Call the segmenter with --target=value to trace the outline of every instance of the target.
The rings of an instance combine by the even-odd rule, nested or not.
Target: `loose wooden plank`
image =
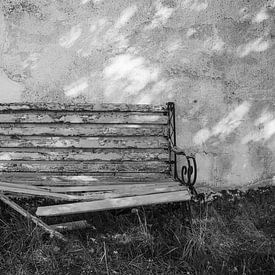
[[[28,111],[53,111],[60,112],[64,111],[77,112],[85,112],[83,111],[90,112],[96,111],[107,112],[167,112],[167,105],[159,105],[137,104],[114,104],[110,103],[88,104],[75,104],[53,103],[12,103],[6,104],[2,103],[0,106],[0,112]]]
[[[4,186],[0,185],[0,192],[7,193],[16,193],[21,194],[19,195],[26,194],[36,196],[40,196],[48,198],[53,198],[53,199],[73,201],[81,199],[80,198],[80,197],[75,195],[71,195],[59,193],[50,192],[45,190],[46,191],[31,189],[20,188],[14,187]]]
[[[71,193],[78,197],[79,202],[80,201],[103,200],[112,198],[116,198],[131,197],[144,195],[155,194],[164,193],[169,194],[167,193],[173,192],[187,190],[187,188],[179,185],[174,184],[174,186],[170,186],[158,187],[157,186],[149,188],[134,188],[130,189],[125,186],[127,188],[117,189],[115,190],[101,191],[84,192],[80,193]]]
[[[190,200],[190,195],[188,191],[184,190],[185,191],[180,191],[165,193],[156,194],[140,196],[120,198],[108,199],[96,201],[83,202],[79,202],[71,204],[67,204],[57,205],[38,207],[35,215],[42,216],[54,216],[63,215],[76,214],[88,212],[92,212],[106,210],[134,207],[145,205],[160,204],[162,203],[175,202]]]
[[[52,228],[46,224],[38,218],[32,215],[17,204],[9,199],[8,197],[3,194],[0,193],[0,200],[11,207],[13,209],[20,214],[26,218],[29,219],[35,224],[40,227],[48,233],[49,233],[51,237],[57,237],[57,238],[62,240],[63,241],[67,241],[67,240],[63,235]]]
[[[61,200],[71,200],[75,201],[84,200],[96,200],[109,198],[113,198],[135,196],[178,191],[187,190],[186,186],[182,186],[178,183],[174,182],[168,182],[164,184],[138,184],[108,185],[98,186],[94,186],[64,187],[59,187],[43,186],[43,188],[40,187],[38,188],[30,185],[22,184],[23,185],[10,183],[0,182],[0,191],[12,194],[12,196],[17,197],[18,195],[37,196],[44,197]]]
[[[41,148],[11,148],[13,149],[5,148],[6,149],[0,148],[0,161],[5,161],[16,160],[23,161],[21,160],[30,161],[42,160],[44,161],[51,160],[55,161],[56,160],[65,160],[69,161],[76,160],[91,160],[98,161],[102,160],[109,161],[150,161],[155,160],[168,161],[168,151],[161,149],[148,149],[144,150],[134,149],[93,149],[89,150],[79,149],[69,149],[57,150]]]
[[[95,137],[102,136],[106,137],[110,136],[114,137],[115,136],[119,137],[124,136],[167,136],[167,127],[162,125],[141,126],[141,125],[112,124],[108,125],[100,124],[0,124],[0,135],[6,135],[37,136],[66,136],[89,137]]]
[[[45,137],[23,136],[0,136],[0,147],[28,148],[32,147],[53,148],[146,148],[168,148],[168,140],[163,137],[85,137]]]
[[[167,163],[155,161],[141,162],[122,162],[118,163],[104,162],[90,162],[86,161],[80,162],[72,161],[68,162],[60,161],[41,161],[37,162],[27,161],[5,161],[7,162],[0,161],[0,172],[74,172],[78,173],[89,172],[152,172],[167,173],[169,170],[169,166]]]
[[[113,124],[115,123],[120,124],[167,124],[167,117],[162,114],[138,113],[131,113],[105,112],[80,113],[56,112],[23,112],[7,114],[0,114],[0,123],[62,123],[83,124],[96,123],[100,124],[104,123]]]
[[[38,190],[30,188],[32,186],[26,186],[26,188],[21,188],[9,186],[2,186],[0,183],[0,190],[11,195],[9,196],[16,197],[24,197],[28,198],[37,196],[49,198],[54,199],[60,201],[82,201],[101,200],[113,198],[120,198],[124,197],[146,195],[151,194],[166,193],[178,191],[186,190],[187,188],[174,183],[173,185],[165,186],[154,186],[138,188],[138,187],[129,188],[129,185],[125,185],[119,189],[99,190],[80,192],[55,192],[50,188],[40,189]]]
[[[23,189],[27,189],[39,191],[44,191],[46,190],[51,191],[55,192],[49,188],[45,187],[40,187],[28,184],[22,182],[18,184],[19,183],[12,183],[8,182],[0,181],[0,186],[4,188],[5,187],[19,188]],[[56,193],[61,193],[59,192],[58,192]]]
[[[66,222],[67,223],[53,224],[49,226],[54,230],[61,232],[74,230],[78,230],[88,228],[92,227],[91,226],[86,220],[78,220],[80,221]]]
[[[50,173],[44,174],[40,172],[36,173],[21,172],[5,173],[5,172],[0,174],[0,179],[6,182],[39,186],[101,186],[105,184],[111,185],[124,184],[138,184],[156,182],[160,183],[164,182],[173,181],[170,176],[170,175],[162,173],[99,173],[82,173],[79,175],[75,174],[65,175],[59,175],[59,173]]]
[[[52,192],[59,193],[65,193],[70,192],[68,193],[81,192],[112,191],[119,193],[128,192],[134,192],[139,190],[143,191],[150,190],[154,190],[157,194],[157,190],[169,190],[169,188],[173,187],[182,188],[182,187],[179,182],[172,181],[169,181],[165,182],[158,182],[143,184],[144,183],[137,184],[129,182],[129,183],[113,185],[107,185],[89,186],[83,185],[85,186],[71,186],[67,187],[67,186],[63,187],[53,186],[46,186],[42,187]]]

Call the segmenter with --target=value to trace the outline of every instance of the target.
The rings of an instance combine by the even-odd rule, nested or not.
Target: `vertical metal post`
[[[176,145],[176,136],[175,117],[175,106],[173,102],[169,102],[167,103],[168,115],[168,132],[169,150],[169,154],[170,172],[172,169],[172,162],[174,165],[174,177],[176,180],[178,176],[177,173],[177,157],[175,153],[172,161],[172,152],[171,147],[177,146]]]

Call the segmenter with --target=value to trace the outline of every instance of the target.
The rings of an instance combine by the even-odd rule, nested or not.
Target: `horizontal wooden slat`
[[[93,123],[109,123],[128,124],[167,124],[167,117],[162,114],[133,113],[123,112],[125,113],[113,112],[107,112],[77,113],[55,112],[39,112],[29,112],[5,114],[0,114],[0,123],[73,123],[71,124],[78,123],[86,124]]]
[[[57,205],[38,207],[35,215],[42,216],[54,216],[63,215],[76,214],[88,212],[92,212],[106,210],[125,208],[156,204],[183,201],[190,200],[190,193],[186,190],[173,192],[156,194],[130,197],[109,199],[94,201],[84,202],[80,202],[67,204]]]
[[[25,148],[36,147],[59,148],[168,148],[168,142],[166,138],[162,137],[85,137],[45,137],[23,136],[0,136],[0,147],[16,147]]]
[[[168,109],[166,105],[159,105],[137,104],[113,104],[109,103],[95,104],[76,104],[42,103],[12,103],[8,104],[0,104],[0,112],[23,111],[58,111],[56,112],[62,111],[81,112],[86,111],[91,112],[95,111],[118,112],[164,112]]]
[[[118,163],[104,162],[91,162],[85,161],[81,162],[65,161],[51,161],[47,162],[41,161],[37,162],[25,161],[9,161],[3,162],[3,160],[0,164],[0,172],[58,172],[73,172],[77,173],[88,172],[168,172],[169,168],[169,165],[163,162],[152,161],[148,162],[122,162]]]
[[[6,173],[5,172],[0,174],[0,179],[3,181],[12,183],[25,184],[37,186],[85,186],[101,186],[105,184],[111,185],[124,184],[139,184],[155,182],[161,183],[163,182],[167,182],[172,180],[170,176],[166,174],[158,173],[105,173],[97,174],[99,173],[84,173],[80,175],[75,174],[73,175],[60,175],[57,173],[46,174],[41,172],[37,173],[24,173],[20,172]]]
[[[78,200],[103,200],[113,198],[115,198],[132,197],[145,195],[156,194],[175,192],[179,191],[187,190],[187,188],[182,186],[178,186],[174,185],[174,186],[159,187],[151,188],[139,188],[131,190],[131,189],[114,190],[97,192],[90,192],[76,193],[72,193],[71,196],[78,196]]]
[[[23,183],[13,183],[2,181],[0,181],[0,186],[5,187],[12,187],[22,189],[27,189],[41,191],[45,191],[45,189],[49,191],[51,187],[49,186],[48,188],[43,186],[41,187]],[[70,188],[72,188],[71,186]]]
[[[21,160],[31,161],[40,160],[66,160],[70,161],[83,160],[95,160],[102,161],[100,160],[111,161],[148,161],[157,160],[168,161],[168,151],[161,149],[104,149],[93,149],[89,150],[77,149],[68,149],[58,150],[33,148],[15,148],[11,149],[7,148],[8,149],[0,149],[0,161]]]
[[[77,199],[81,200],[86,199],[102,199],[118,197],[133,196],[141,195],[158,193],[179,191],[183,190],[187,188],[174,181],[170,181],[166,182],[159,183],[135,184],[130,183],[126,184],[111,185],[89,186],[75,186],[71,187],[48,186],[36,186],[25,184],[12,183],[4,182],[0,182],[0,190],[10,192],[20,193],[20,189],[24,194],[33,195],[49,196],[48,192],[53,193],[55,197],[59,197],[57,195],[58,193],[75,195],[75,197],[71,197],[71,199]]]
[[[94,185],[86,186],[87,185],[81,186],[44,186],[40,187],[34,186],[29,186],[32,188],[38,188],[40,189],[45,188],[50,191],[52,192],[61,193],[66,193],[89,192],[112,191],[118,193],[144,191],[154,190],[154,193],[168,191],[169,187],[186,188],[182,186],[181,187],[179,182],[176,182],[171,180],[171,181],[162,182],[146,183],[141,183],[137,184],[133,183],[124,184],[110,185],[111,184],[104,185],[100,185],[92,186]],[[17,187],[21,186],[19,184],[15,184],[16,188]],[[1,181],[0,184],[1,186]]]
[[[157,125],[146,126],[136,125],[126,125],[112,124],[108,125],[96,124],[55,124],[0,124],[0,135],[18,135],[51,136],[87,136],[91,137],[98,136],[150,136],[167,136],[167,126]]]
[[[71,195],[59,193],[50,192],[45,190],[46,191],[31,189],[25,189],[21,188],[4,186],[0,185],[0,193],[3,192],[7,194],[8,193],[17,193],[21,195],[23,194],[35,196],[43,196],[49,198],[60,200],[71,200],[75,201],[76,200],[80,200],[79,196],[75,195]]]

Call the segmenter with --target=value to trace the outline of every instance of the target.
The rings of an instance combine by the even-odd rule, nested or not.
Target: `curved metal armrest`
[[[176,146],[173,146],[171,149],[173,153],[177,154],[175,155],[180,155],[184,156],[187,162],[187,165],[184,165],[182,166],[180,176],[179,175],[177,171],[176,172],[176,179],[182,183],[182,184],[186,185],[191,189],[195,188],[193,187],[196,181],[197,177],[197,166],[194,154],[190,154],[190,156],[188,156],[184,150]]]

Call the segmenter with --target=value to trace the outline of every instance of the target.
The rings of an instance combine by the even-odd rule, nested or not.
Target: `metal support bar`
[[[188,186],[192,194],[197,198],[198,195],[194,187],[197,177],[197,166],[196,161],[194,156],[187,156],[184,151],[176,146],[176,137],[175,114],[175,106],[173,102],[167,102],[168,116],[168,131],[169,151],[169,155],[170,171],[172,171],[172,164],[174,164],[174,179],[178,181],[182,184]],[[182,166],[180,176],[177,168],[177,156],[183,156],[188,164]]]

